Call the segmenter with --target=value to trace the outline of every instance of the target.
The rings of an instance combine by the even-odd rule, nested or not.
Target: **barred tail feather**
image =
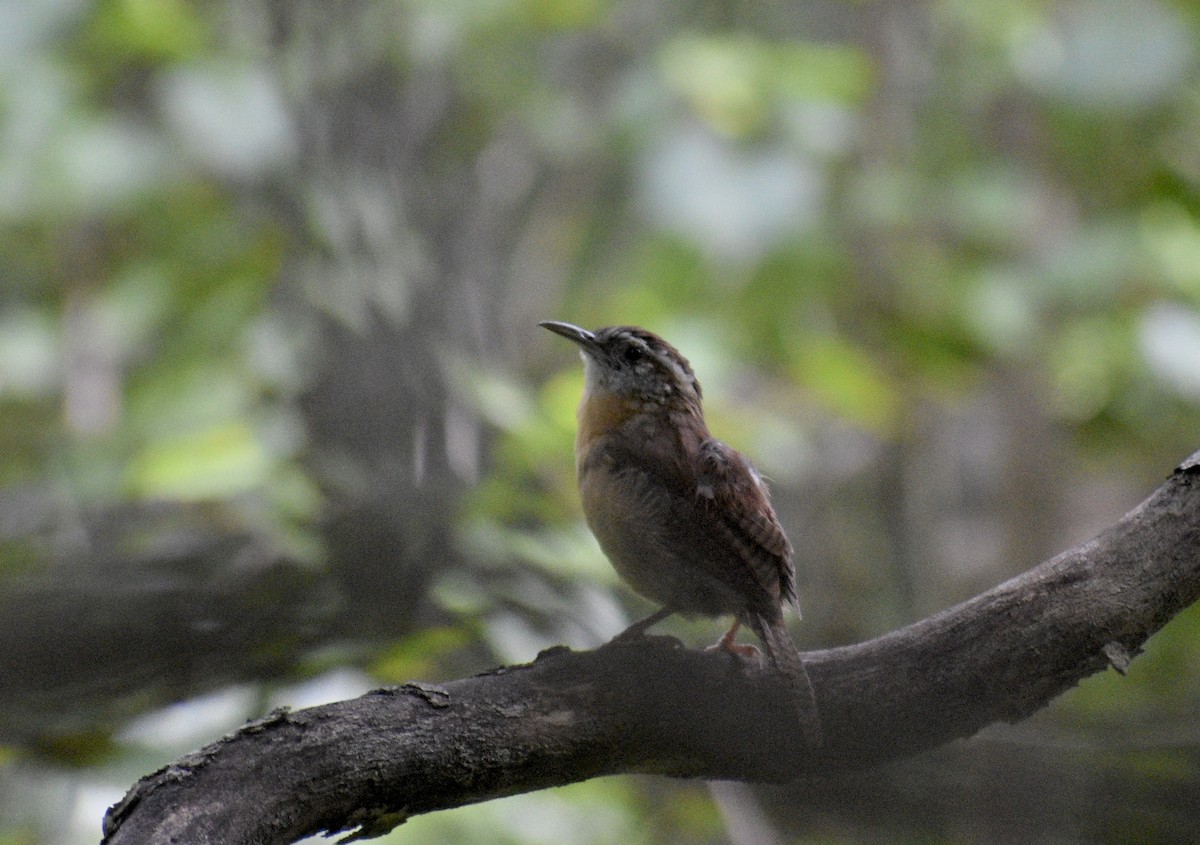
[[[802,733],[809,747],[820,747],[824,742],[821,720],[812,683],[803,662],[793,644],[781,616],[773,620],[759,615],[751,620],[751,627],[763,642],[773,667],[786,678],[799,719]]]

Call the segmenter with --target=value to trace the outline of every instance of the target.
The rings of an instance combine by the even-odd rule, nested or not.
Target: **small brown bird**
[[[663,609],[631,627],[621,638],[636,636],[670,614],[732,615],[736,621],[717,646],[741,654],[754,649],[734,644],[739,625],[747,624],[763,643],[771,663],[789,681],[808,743],[820,745],[820,722],[808,676],[784,624],[783,605],[797,606],[793,552],[771,505],[765,485],[748,460],[709,433],[702,412],[700,386],[687,360],[665,340],[642,328],[615,325],[592,332],[565,322],[545,321],[538,324],[580,346],[585,366],[585,384],[575,448],[578,480],[585,517],[600,546],[624,580]]]

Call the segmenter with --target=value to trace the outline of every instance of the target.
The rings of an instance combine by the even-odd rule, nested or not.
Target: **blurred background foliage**
[[[959,601],[1089,536],[1121,516],[1200,443],[1200,6],[1180,0],[975,0],[761,3],[626,0],[0,0],[0,795],[2,845],[96,841],[102,812],[139,776],[276,705],[303,706],[414,678],[436,680],[530,658],[547,645],[597,646],[650,607],[620,586],[580,521],[570,447],[582,374],[571,350],[534,324],[539,319],[645,324],[689,355],[704,384],[712,428],[760,464],[799,554],[805,620],[794,632],[805,648],[865,639]],[[774,790],[616,777],[416,819],[387,837],[392,843],[1192,841],[1200,840],[1199,613],[1191,610],[1154,637],[1127,677],[1095,676],[1030,721],[875,771]],[[718,635],[715,623],[674,621],[663,628],[696,645]]]

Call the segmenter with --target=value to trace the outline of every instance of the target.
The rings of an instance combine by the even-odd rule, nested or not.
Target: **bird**
[[[733,617],[732,625],[714,647],[743,656],[756,653],[756,648],[735,643],[739,627],[748,626],[763,644],[771,666],[786,679],[801,721],[802,735],[810,745],[821,745],[820,719],[809,675],[787,632],[783,608],[799,609],[793,549],[773,509],[765,482],[747,459],[710,433],[703,414],[701,386],[685,356],[663,338],[639,326],[611,326],[592,331],[565,322],[546,320],[538,324],[578,346],[585,366],[585,384],[579,408],[575,450],[577,481],[586,522],[618,574],[638,593],[662,608],[618,635],[617,640],[631,640],[671,614]]]

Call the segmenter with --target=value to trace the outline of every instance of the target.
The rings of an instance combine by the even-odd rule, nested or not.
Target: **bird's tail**
[[[772,664],[787,680],[792,698],[799,718],[802,734],[808,747],[819,747],[824,743],[822,724],[813,686],[803,661],[794,646],[781,615],[773,619],[763,616],[752,617],[749,624],[763,643]]]

